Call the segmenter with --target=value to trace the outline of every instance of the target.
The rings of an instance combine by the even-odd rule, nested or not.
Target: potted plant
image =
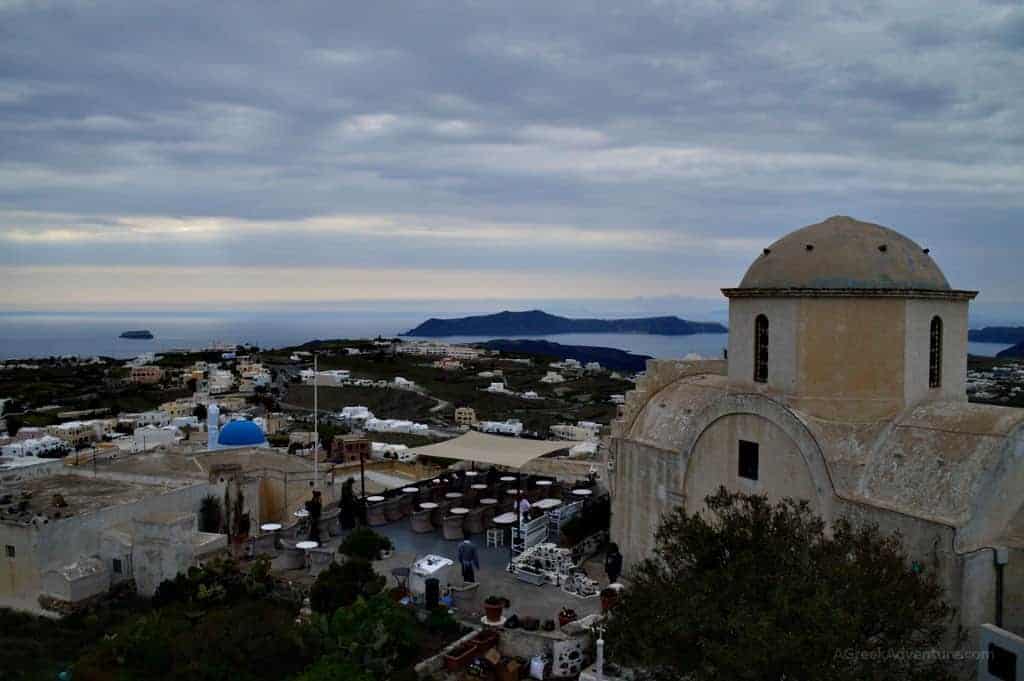
[[[483,604],[487,621],[492,623],[496,623],[500,622],[503,610],[508,601],[506,599],[492,595],[485,599]]]
[[[567,624],[578,619],[576,611],[566,606],[561,609],[558,615],[559,626],[563,627]]]
[[[445,652],[444,659],[445,669],[450,672],[457,672],[465,668],[477,654],[477,648],[475,644],[467,641],[458,645],[446,653]]]

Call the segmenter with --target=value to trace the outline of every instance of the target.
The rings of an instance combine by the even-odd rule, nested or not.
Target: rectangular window
[[[994,678],[1003,681],[1016,681],[1017,677],[1016,673],[1017,655],[1010,651],[997,645],[989,643],[988,648],[987,671]]]
[[[116,574],[123,574],[122,560],[114,558],[113,561],[113,572]]]
[[[6,545],[6,556],[9,558],[16,558],[16,548],[12,545]]]
[[[759,447],[758,443],[741,440],[739,442],[739,454],[738,473],[740,477],[755,481],[758,480],[759,466]]]

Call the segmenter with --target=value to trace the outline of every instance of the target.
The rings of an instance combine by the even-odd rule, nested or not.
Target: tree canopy
[[[883,535],[875,524],[856,525],[842,518],[827,528],[805,503],[787,499],[773,505],[763,497],[720,491],[706,498],[707,512],[690,515],[682,508],[665,515],[657,532],[655,554],[635,567],[629,575],[630,586],[615,609],[607,636],[612,660],[642,669],[650,680],[756,679],[761,680],[952,680],[949,660],[935,653],[943,648],[952,611],[941,599],[942,590],[933,574],[906,558],[899,535]]]

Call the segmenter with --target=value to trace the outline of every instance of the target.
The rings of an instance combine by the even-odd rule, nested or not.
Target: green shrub
[[[219,499],[212,495],[206,495],[201,502],[199,512],[199,530],[203,532],[215,533],[220,532],[222,525],[222,516],[221,503]]]
[[[334,613],[337,609],[352,605],[360,596],[370,596],[379,592],[385,586],[385,578],[374,571],[373,567],[368,561],[358,558],[351,558],[342,565],[334,564],[319,574],[310,592],[310,603],[315,612],[326,614]]]
[[[389,538],[382,535],[365,526],[354,530],[346,536],[339,546],[338,552],[352,558],[357,558],[369,561],[373,561],[379,559],[381,552],[393,550],[393,544]]]

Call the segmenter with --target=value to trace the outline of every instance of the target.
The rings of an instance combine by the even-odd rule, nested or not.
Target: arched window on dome
[[[768,375],[769,331],[769,323],[768,318],[762,314],[757,316],[755,323],[755,329],[754,338],[755,342],[754,355],[754,381],[760,383],[766,383]]]
[[[942,381],[942,346],[943,324],[941,317],[936,316],[931,319],[929,345],[929,384],[930,388],[937,388],[941,387]]]

